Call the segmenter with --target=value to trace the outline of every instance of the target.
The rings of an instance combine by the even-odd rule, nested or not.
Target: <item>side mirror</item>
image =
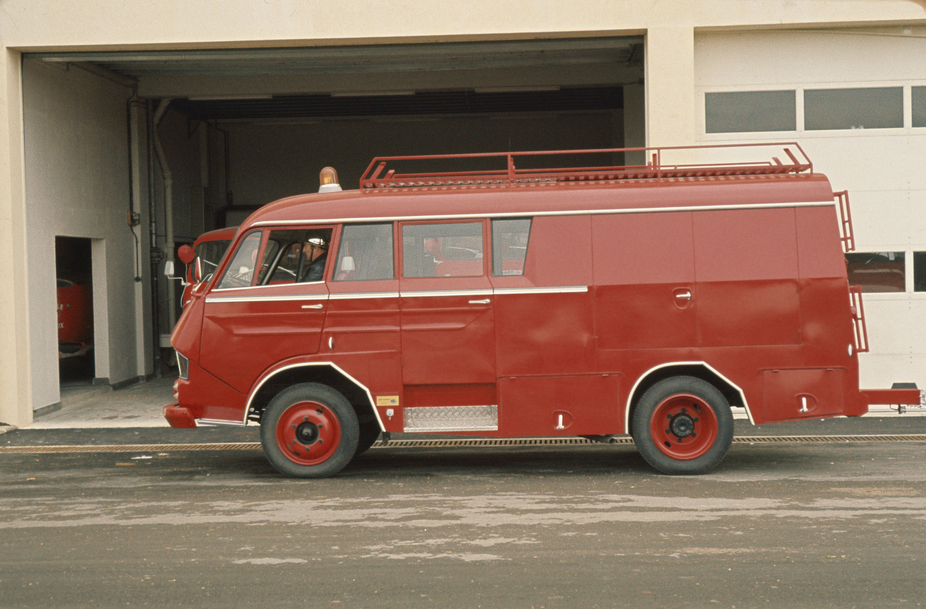
[[[178,256],[181,261],[185,264],[190,264],[193,260],[195,256],[194,250],[189,245],[183,244],[178,250]]]
[[[185,277],[181,276],[174,276],[175,270],[174,262],[171,260],[166,260],[165,265],[164,272],[167,278],[180,281],[183,286],[189,285],[185,282]]]

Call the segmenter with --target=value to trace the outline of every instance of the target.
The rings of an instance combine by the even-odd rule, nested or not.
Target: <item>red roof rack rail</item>
[[[798,143],[783,143],[714,145],[706,146],[578,150],[375,157],[359,181],[361,190],[371,192],[398,189],[443,188],[473,188],[550,185],[568,183],[596,183],[635,180],[653,180],[741,176],[770,176],[813,172],[813,165]],[[540,157],[555,157],[560,161],[586,155],[625,155],[629,153],[641,153],[648,161],[642,165],[622,165],[551,167],[537,168]],[[759,160],[733,163],[714,163],[697,160],[712,156],[720,149],[735,149],[741,157],[756,157],[756,150],[763,157]],[[473,165],[493,167],[463,171],[434,171],[436,167],[451,165]],[[770,149],[786,158],[785,163],[777,156],[769,154]],[[533,167],[519,169],[521,163]]]

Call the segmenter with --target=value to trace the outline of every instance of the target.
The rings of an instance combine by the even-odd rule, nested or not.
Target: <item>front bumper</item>
[[[179,405],[179,403],[165,405],[163,410],[164,416],[171,427],[176,428],[196,428],[197,426],[192,412],[187,408]]]

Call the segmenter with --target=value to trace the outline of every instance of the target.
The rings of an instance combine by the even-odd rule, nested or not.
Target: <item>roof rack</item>
[[[473,188],[550,185],[571,183],[588,184],[632,180],[653,180],[740,176],[767,176],[813,172],[813,165],[798,143],[785,143],[712,145],[705,146],[578,150],[379,157],[374,158],[359,181],[361,190],[367,192],[401,189],[444,188]],[[579,155],[614,155],[640,152],[647,161],[643,165],[587,166],[518,169],[518,164],[537,165],[536,158],[545,156],[572,159]],[[714,156],[717,150],[735,148],[741,158],[755,158],[757,150],[762,159],[735,163],[710,163],[699,160]],[[436,172],[430,169],[444,163],[456,165],[486,165],[494,162],[495,169]],[[407,165],[419,170],[414,172],[398,172]],[[774,150],[787,161],[769,154],[769,149]]]

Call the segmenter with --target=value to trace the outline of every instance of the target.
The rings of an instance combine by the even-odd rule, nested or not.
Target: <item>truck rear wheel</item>
[[[733,419],[729,404],[721,393],[711,384],[695,377],[679,376],[660,381],[644,393],[633,414],[633,439],[644,459],[658,471],[668,474],[703,474],[717,466],[728,452],[733,436]]]
[[[332,476],[340,471],[349,463],[357,448],[359,428],[356,414],[347,399],[339,392],[327,386],[314,383],[306,383],[288,387],[271,400],[262,416],[260,431],[262,447],[270,463],[280,472],[288,476],[304,478],[320,478]]]

